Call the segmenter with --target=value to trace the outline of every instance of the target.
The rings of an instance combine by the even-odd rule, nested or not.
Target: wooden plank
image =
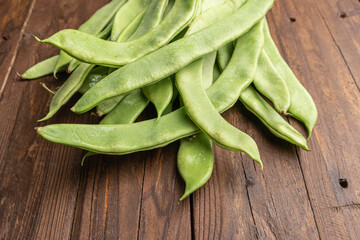
[[[191,220],[189,198],[178,205],[178,200],[182,195],[184,186],[176,168],[176,154],[179,146],[177,142],[166,147],[147,152],[145,168],[144,184],[143,189],[141,210],[139,226],[139,239],[191,239]]]
[[[121,156],[101,156],[89,158],[86,162],[82,174],[82,179],[81,181],[72,233],[72,239],[137,239],[141,198],[143,181],[145,153],[136,153],[131,155]]]
[[[358,239],[360,229],[357,224],[360,220],[359,207],[359,178],[360,170],[358,160],[360,153],[360,124],[359,120],[360,112],[358,105],[360,98],[358,89],[346,64],[323,19],[320,15],[315,2],[310,0],[303,1],[277,1],[272,12],[273,31],[278,36],[277,43],[285,57],[288,61],[301,81],[310,92],[318,106],[319,114],[319,119],[312,137],[309,142],[311,153],[298,152],[299,157],[315,218],[322,239]],[[339,183],[339,179],[347,179],[348,187],[344,189]],[[289,17],[296,18],[296,22],[289,21]],[[349,44],[351,44],[353,35],[349,35]]]
[[[20,82],[14,71],[23,72],[26,68],[38,61],[58,52],[55,48],[37,43],[31,35],[47,36],[62,28],[78,26],[106,1],[98,1],[91,3],[84,1],[53,1],[37,0],[21,41],[15,63],[11,71],[0,105],[0,110],[3,115],[0,127],[1,134],[0,138],[1,142],[0,151],[1,160],[0,173],[0,239],[65,239],[70,237],[72,221],[79,184],[80,168],[79,161],[83,153],[76,149],[53,144],[45,141],[36,134],[32,127],[38,126],[37,120],[45,115],[51,98],[50,94],[43,90],[37,82]],[[68,107],[75,102],[71,102],[50,121],[46,123],[65,122],[89,122],[89,115],[77,116],[69,113]],[[49,86],[54,88],[60,83],[49,77],[43,80],[50,81]],[[74,17],[75,11],[79,14]]]
[[[33,7],[35,0],[25,2],[18,0],[12,1],[1,1],[0,16],[2,16],[0,23],[0,87],[0,101],[4,90],[9,78],[10,71],[14,62],[19,47],[19,43],[27,23],[28,19],[32,12]]]
[[[326,26],[337,48],[344,59],[345,63],[349,70],[359,89],[360,89],[360,69],[358,66],[360,54],[360,46],[359,42],[360,36],[360,5],[358,0],[350,0],[342,1],[336,0],[338,1],[316,1],[315,7],[316,7]]]

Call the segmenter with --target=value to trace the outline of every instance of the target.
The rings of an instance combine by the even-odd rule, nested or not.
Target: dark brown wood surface
[[[32,82],[20,81],[15,72],[22,72],[35,63],[58,52],[55,48],[35,41],[31,35],[46,37],[63,28],[76,28],[107,1],[37,0],[0,0],[0,113],[0,239],[359,239],[360,233],[360,12],[360,2],[356,0],[276,0],[273,8],[267,16],[273,36],[282,54],[302,83],[312,95],[318,107],[319,119],[309,143],[312,152],[306,152],[274,137],[254,116],[238,103],[223,115],[229,122],[251,135],[258,144],[264,164],[263,172],[244,154],[225,150],[215,147],[216,161],[213,175],[208,183],[189,198],[177,204],[185,185],[176,170],[177,142],[164,148],[122,156],[97,156],[89,158],[82,168],[79,163],[84,151],[48,142],[37,135],[33,128],[40,125],[63,122],[93,123],[99,120],[90,114],[76,115],[67,110],[77,99],[72,100],[51,119],[45,123],[36,123],[47,112],[51,97],[39,84],[40,80],[53,89],[60,85],[65,76],[61,75],[59,80],[49,77]],[[302,126],[290,118],[291,123],[304,133]]]

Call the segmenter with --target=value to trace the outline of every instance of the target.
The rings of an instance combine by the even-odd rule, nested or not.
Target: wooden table
[[[300,80],[313,96],[319,110],[319,119],[309,143],[312,152],[306,152],[272,136],[266,128],[239,103],[224,114],[225,118],[234,125],[250,134],[258,144],[264,164],[263,172],[244,154],[215,148],[216,162],[213,175],[206,185],[182,203],[177,202],[185,186],[176,170],[176,155],[179,144],[175,142],[165,148],[118,157],[104,156],[92,157],[87,160],[84,167],[80,167],[80,160],[85,151],[48,142],[37,135],[34,130],[35,126],[63,122],[94,123],[99,120],[90,114],[76,115],[68,111],[76,99],[72,100],[50,120],[44,123],[36,123],[47,112],[51,97],[36,81],[20,81],[15,72],[22,72],[31,65],[56,53],[58,49],[35,41],[32,36],[46,37],[63,28],[76,28],[107,1],[63,0],[0,0],[0,81],[1,91],[0,110],[1,114],[0,137],[0,239],[116,239],[320,239],[360,239],[360,233],[360,55],[360,2],[356,0],[277,0],[268,16],[273,36],[282,54]],[[50,76],[41,80],[54,90],[66,76],[62,75],[59,81]],[[291,119],[291,123],[304,132],[301,125]]]

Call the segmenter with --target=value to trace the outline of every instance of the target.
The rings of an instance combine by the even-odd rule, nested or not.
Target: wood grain
[[[67,110],[76,101],[76,97],[48,122],[39,124],[37,120],[46,114],[52,96],[41,88],[38,81],[27,82],[19,81],[15,71],[21,72],[38,61],[57,53],[54,47],[37,43],[32,36],[46,37],[63,28],[76,28],[107,1],[34,0],[25,2],[0,0],[2,18],[0,22],[0,86],[7,78],[0,104],[1,117],[0,134],[0,239],[358,239],[360,232],[360,170],[359,160],[360,152],[360,97],[359,86],[360,74],[359,15],[360,3],[356,0],[331,1],[319,0],[277,0],[268,16],[272,34],[280,51],[300,80],[313,96],[319,111],[319,120],[309,144],[312,152],[306,152],[272,136],[264,126],[238,103],[223,115],[227,120],[253,137],[258,144],[264,164],[263,172],[247,155],[215,147],[215,166],[213,175],[208,183],[185,201],[177,203],[185,187],[176,169],[177,142],[164,148],[122,156],[95,156],[88,159],[82,168],[79,163],[84,151],[47,142],[33,131],[34,126],[62,122],[95,123],[99,120],[89,114],[76,115]],[[42,79],[53,90],[67,77],[61,74],[59,81],[49,77]],[[304,133],[302,126],[290,118],[291,123]]]

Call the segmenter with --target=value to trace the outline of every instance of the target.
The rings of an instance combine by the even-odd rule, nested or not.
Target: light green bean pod
[[[233,42],[231,42],[221,47],[218,51],[217,62],[221,72],[222,71],[226,68],[227,63],[230,61],[232,53],[233,53],[234,49]]]
[[[249,0],[239,9],[235,13],[219,22],[196,33],[178,40],[156,51],[145,56],[140,59],[117,70],[105,78],[82,96],[72,109],[75,113],[82,113],[89,110],[103,100],[152,84],[176,72],[195,60],[218,49],[222,46],[236,39],[248,31],[251,27],[262,19],[265,14],[272,6],[273,0]],[[241,23],[239,25],[233,23]],[[215,9],[221,9],[220,7]]]
[[[129,124],[134,122],[137,118],[143,111],[149,103],[149,101],[143,94],[140,89],[133,91],[123,98],[121,102],[110,112],[103,118],[100,124]]]
[[[96,35],[99,38],[104,39],[108,38],[108,37],[111,32],[112,27],[113,23],[113,21],[111,21],[106,27],[106,28],[101,31],[101,32]],[[79,66],[81,62],[78,60],[73,58],[70,62],[67,68],[66,67],[66,72],[70,74],[73,71]]]
[[[213,70],[213,82],[215,82],[219,77],[221,73],[217,64],[215,63]]]
[[[90,34],[96,35],[102,31],[111,20],[118,10],[118,9],[122,7],[125,2],[124,0],[114,0],[104,6],[97,11],[83,24],[79,27],[79,31]],[[57,71],[62,68],[69,64],[73,59],[71,56],[64,52],[60,50],[60,56],[56,65],[53,73],[56,78]]]
[[[254,85],[258,91],[266,97],[273,102],[275,108],[278,112],[285,113],[289,107],[290,103],[290,95],[289,90],[284,80],[280,76],[276,69],[273,65],[269,57],[263,50],[259,58],[257,72],[254,81]]]
[[[287,111],[294,117],[303,123],[306,127],[308,131],[308,138],[310,138],[311,134],[316,123],[318,114],[316,106],[311,96],[305,88],[301,84],[285,61],[284,60],[281,55],[272,39],[267,23],[266,22],[264,29],[264,34],[265,38],[264,49],[270,58],[273,64],[280,75],[287,85],[290,93],[290,106]]]
[[[261,162],[257,146],[254,140],[249,136],[236,128],[230,124],[224,119],[218,113],[208,98],[201,81],[202,71],[202,60],[197,60],[176,74],[176,85],[182,98],[186,111],[190,117],[202,131],[206,133],[216,144],[224,148],[234,151],[241,151],[246,153],[262,167],[262,162]],[[263,33],[261,22],[252,29],[238,40],[237,45],[240,47],[246,45],[250,42],[257,48],[253,49],[247,49],[247,51],[259,51],[263,45],[263,40],[261,37]],[[241,95],[239,91],[237,95]]]
[[[213,69],[215,64],[217,53],[216,51],[212,53],[207,55],[203,58],[203,64],[202,75],[203,85],[204,89],[207,89],[213,84],[214,80],[213,73]]]
[[[118,10],[114,18],[114,22],[111,33],[111,38],[110,36],[111,41],[117,41],[119,36],[124,30],[133,20],[137,16],[147,8],[151,1],[152,0],[128,0],[123,6],[123,7]]]
[[[53,116],[60,108],[63,105],[72,97],[72,95],[76,93],[81,86],[82,86],[83,82],[88,74],[94,66],[94,65],[83,63],[76,69],[64,83],[56,92],[52,99],[50,104],[50,108],[48,114],[43,118],[37,121],[43,121],[47,120]]]
[[[51,57],[36,64],[25,71],[21,76],[22,79],[27,80],[35,79],[40,78],[44,76],[48,75],[52,73],[58,61],[59,57],[59,55],[57,55],[52,57]],[[64,70],[66,68],[64,68],[60,70]]]
[[[184,28],[185,28],[194,16],[197,4],[197,0],[177,0],[174,5],[171,11],[161,23],[157,27],[138,39],[128,42],[120,43],[102,40],[88,34],[75,30],[67,29],[63,30],[44,40],[41,42],[49,43],[58,47],[74,57],[82,61],[105,66],[116,67],[130,63],[156,50],[166,44]]]
[[[106,76],[108,72],[108,68],[106,67],[96,67],[98,68],[94,68],[87,76],[84,81],[82,85],[78,90],[79,93],[83,94],[89,90],[89,89]]]
[[[171,101],[172,100],[173,92],[173,88],[171,79],[168,77],[152,85],[146,87],[142,89],[143,94],[153,103],[156,109],[157,113],[157,117],[160,118],[164,111]]]
[[[121,33],[117,40],[119,42],[125,42],[129,40],[129,39],[134,33],[139,26],[141,22],[146,11],[145,10],[147,9],[143,9],[132,21]],[[123,94],[106,100],[96,106],[98,116],[103,116],[103,115],[108,113],[114,109],[118,104],[126,95],[127,94]]]
[[[293,127],[287,122],[266,102],[256,91],[253,87],[250,86],[242,92],[239,99],[249,111],[251,111],[257,118],[261,120],[266,127],[276,136],[298,146],[299,146],[305,150],[309,151],[307,146],[306,139]]]
[[[208,181],[211,176],[213,170],[214,160],[212,142],[208,136],[203,133],[199,133],[193,137],[181,139],[180,146],[177,157],[177,168],[180,174],[186,185],[184,193],[178,201],[182,201],[192,193],[204,185]]]

